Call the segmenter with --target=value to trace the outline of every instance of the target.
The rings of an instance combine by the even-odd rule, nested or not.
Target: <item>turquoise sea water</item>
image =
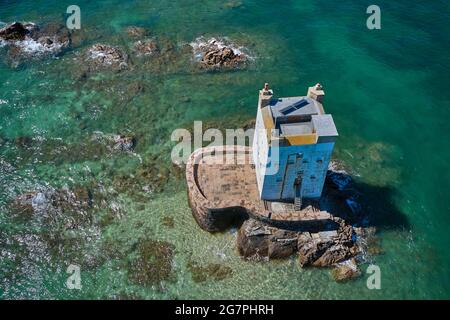
[[[112,298],[190,298],[361,299],[450,298],[450,219],[447,163],[449,159],[450,73],[450,4],[446,1],[377,1],[382,13],[382,30],[366,29],[366,9],[373,1],[256,1],[252,0],[92,1],[78,0],[82,15],[82,29],[75,34],[74,48],[58,58],[33,59],[13,68],[7,63],[5,47],[0,49],[0,297],[4,299],[23,298]],[[193,120],[203,120],[206,127],[238,128],[256,115],[257,90],[269,81],[278,96],[304,95],[308,86],[321,81],[326,90],[325,110],[333,114],[340,136],[334,154],[353,174],[364,199],[365,210],[370,211],[372,224],[377,227],[381,253],[369,258],[382,269],[382,290],[367,290],[365,274],[355,281],[339,284],[333,281],[328,270],[301,269],[295,258],[282,261],[256,262],[241,260],[235,249],[236,230],[218,234],[204,233],[195,223],[188,208],[183,172],[172,165],[170,158],[172,131],[177,128],[191,128]],[[200,37],[224,37],[248,50],[254,59],[246,69],[234,71],[208,72],[196,70],[182,52],[182,46]],[[80,216],[72,207],[53,217],[21,214],[12,203],[22,193],[52,189],[89,190],[95,205]],[[65,24],[65,10],[73,1],[0,1],[0,22],[33,21],[39,24],[55,22]],[[94,42],[119,46],[130,54],[132,68],[119,73],[103,71],[80,76],[80,57]],[[163,59],[137,58],[131,52],[133,43],[124,30],[130,26],[145,27],[167,53]],[[101,149],[93,143],[92,137],[97,130],[107,134],[129,134],[136,137],[137,145],[133,154]],[[69,290],[65,285],[69,263],[81,266],[82,290]],[[140,263],[146,259],[154,259],[158,269],[145,270]]]

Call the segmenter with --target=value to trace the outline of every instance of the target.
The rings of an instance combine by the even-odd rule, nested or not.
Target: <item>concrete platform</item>
[[[208,231],[219,231],[228,227],[234,220],[249,216],[270,223],[282,223],[317,222],[331,220],[332,216],[326,211],[321,211],[317,205],[306,203],[306,207],[299,211],[294,210],[294,204],[264,201],[259,198],[254,165],[252,159],[252,152],[250,147],[238,146],[219,146],[199,149],[192,153],[186,165],[186,174],[189,201],[194,217],[201,228]]]

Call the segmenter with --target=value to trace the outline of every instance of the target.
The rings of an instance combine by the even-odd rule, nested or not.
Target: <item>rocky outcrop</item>
[[[355,256],[359,253],[359,247],[353,239],[353,229],[351,225],[341,224],[337,230],[333,230],[316,232],[296,231],[283,229],[269,225],[254,219],[249,219],[243,223],[238,233],[237,240],[237,247],[240,254],[245,257],[268,257],[269,259],[286,258],[297,252],[300,266],[329,267]]]
[[[30,28],[34,27],[34,24],[25,24],[25,25],[19,22],[15,22],[9,25],[8,25],[0,30],[0,39],[2,39],[8,41],[15,41],[20,40],[18,41],[24,40],[26,36],[30,33]]]
[[[333,268],[331,272],[332,276],[336,282],[344,282],[349,280],[354,279],[360,276],[361,272],[357,264],[356,260],[352,258],[352,259],[343,262],[338,264]]]
[[[143,40],[145,41],[138,40],[134,45],[134,50],[138,56],[142,56],[143,55],[145,56],[154,54],[158,49],[156,42],[152,40]]]
[[[206,40],[202,37],[200,37],[190,44],[194,52],[194,56],[201,68],[211,69],[234,68],[239,68],[244,66],[249,60],[249,56],[246,54],[239,48],[224,39],[220,40],[213,38]]]
[[[69,31],[61,25],[49,24],[39,27],[33,23],[26,23],[14,22],[0,30],[0,43],[7,47],[7,63],[14,67],[18,66],[23,60],[33,58],[39,58],[58,55],[70,46],[71,42],[71,36]]]
[[[50,24],[46,25],[41,28],[35,24],[30,22],[26,23],[15,22],[0,30],[0,40],[3,40],[6,45],[10,47],[9,56],[11,58],[17,58],[23,56],[42,56],[50,54],[59,54],[65,49],[70,46],[70,33],[63,26]]]
[[[297,248],[297,235],[295,232],[279,229],[266,225],[259,221],[253,219],[249,219],[244,222],[239,231],[237,239],[237,247],[240,254],[246,258],[255,256],[260,257],[266,257],[273,259],[286,258],[293,254]]]
[[[244,222],[240,229],[238,233],[237,240],[237,247],[240,254],[245,257],[251,257],[256,255],[264,257],[268,255],[268,245],[269,239],[272,233],[271,228],[263,224],[258,221],[253,219],[249,219]]]
[[[205,52],[200,62],[204,67],[210,68],[233,67],[238,67],[244,63],[246,59],[244,55],[238,54],[232,49],[228,47],[218,48],[213,47]]]
[[[257,220],[248,219],[241,227],[238,233],[237,242],[237,247],[240,254],[245,257],[251,257],[256,255],[260,257],[267,257],[271,259],[286,258],[298,251],[300,265],[303,267],[307,266],[328,267],[355,255],[358,251],[349,232],[352,226],[347,226],[338,230],[318,232],[314,233],[286,230],[274,227]]]
[[[87,56],[86,60],[89,66],[95,69],[103,69],[103,68],[115,70],[122,70],[128,68],[128,57],[120,48],[102,44],[96,44],[87,50]]]

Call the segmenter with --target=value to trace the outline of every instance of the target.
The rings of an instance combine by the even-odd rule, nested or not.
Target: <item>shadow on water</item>
[[[342,218],[352,224],[357,226],[370,227],[375,227],[380,230],[385,229],[408,229],[410,225],[406,215],[397,206],[393,198],[395,193],[395,189],[390,187],[372,185],[362,182],[356,182],[352,180],[351,176],[346,173],[329,171],[327,175],[322,198],[320,202],[322,209],[326,209],[334,216]]]
[[[363,212],[368,218],[368,222],[370,226],[374,226],[380,229],[408,229],[410,226],[407,215],[400,210],[395,203],[393,197],[395,193],[395,189],[390,187],[383,187],[370,185],[363,183],[356,183],[355,188],[361,193],[360,202]]]

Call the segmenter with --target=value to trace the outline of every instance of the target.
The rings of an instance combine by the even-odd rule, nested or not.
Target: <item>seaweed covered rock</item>
[[[87,50],[87,56],[86,60],[89,66],[95,69],[100,69],[105,68],[113,70],[122,70],[128,68],[128,57],[120,48],[102,44],[95,44]]]
[[[156,42],[152,40],[140,40],[135,43],[134,44],[133,48],[137,55],[140,56],[146,56],[154,54],[158,49]]]

